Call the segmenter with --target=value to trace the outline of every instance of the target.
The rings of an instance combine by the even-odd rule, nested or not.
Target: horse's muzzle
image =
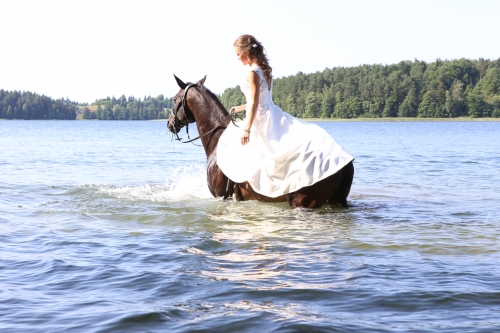
[[[177,123],[175,120],[175,117],[171,114],[170,113],[168,120],[167,126],[170,131],[171,132],[175,134],[179,133],[179,132],[181,128]]]

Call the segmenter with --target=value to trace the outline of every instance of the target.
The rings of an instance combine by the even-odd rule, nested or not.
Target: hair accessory
[[[253,44],[252,46],[253,48],[257,48],[257,44]]]

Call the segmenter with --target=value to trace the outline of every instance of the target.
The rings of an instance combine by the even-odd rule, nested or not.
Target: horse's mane
[[[222,111],[224,115],[228,115],[228,112],[221,102],[219,98],[208,88],[203,84],[199,83],[196,84],[196,85],[206,97]]]

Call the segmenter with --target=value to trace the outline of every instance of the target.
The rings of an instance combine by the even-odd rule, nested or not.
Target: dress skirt
[[[334,174],[354,159],[322,128],[314,124],[302,121],[284,112],[275,104],[269,102],[264,104],[260,103],[252,125],[248,145],[241,144],[244,122],[236,123],[240,128],[231,123],[220,137],[217,149],[217,163],[228,178],[237,183],[248,181],[255,192],[270,197],[276,197],[296,191],[303,187],[311,185]]]

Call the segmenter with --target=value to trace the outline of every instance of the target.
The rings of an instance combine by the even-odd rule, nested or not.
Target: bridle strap
[[[175,114],[173,109],[172,112],[172,113],[175,118],[177,118],[177,113],[182,105],[184,115],[187,119],[187,115],[185,111],[186,103],[186,98],[189,88],[190,88],[197,85],[198,84],[190,83],[191,84],[187,85],[184,91],[183,98],[182,96],[181,102],[178,107],[175,111]]]
[[[187,119],[187,115],[185,110],[186,106],[186,99],[187,93],[189,89],[190,88],[197,85],[198,84],[190,83],[185,87],[183,96],[181,100],[181,103],[179,103],[177,109],[176,108],[174,113],[174,107],[171,112],[171,113],[174,118],[174,121],[180,123],[180,125],[185,125],[177,118],[177,113],[181,107],[181,105],[186,119]],[[186,125],[186,131],[188,135],[188,138],[190,138],[188,129],[189,127],[189,121]],[[180,137],[179,136],[177,131],[175,134],[178,141],[182,142]]]
[[[220,127],[220,124],[218,125],[209,131],[195,138],[191,139],[187,141],[182,141],[178,140],[182,143],[189,143],[202,138],[203,137],[211,133]],[[239,127],[235,122],[235,117],[237,117],[242,120],[243,120],[239,115],[235,114],[234,115],[230,114],[224,119],[226,119],[230,118],[232,123],[237,127]],[[189,133],[188,136],[189,138]]]
[[[192,83],[190,83],[185,89],[181,102],[181,103],[184,109],[185,100],[186,100],[187,93],[189,89],[190,88],[197,85],[198,84]],[[185,111],[184,112],[185,114]]]

